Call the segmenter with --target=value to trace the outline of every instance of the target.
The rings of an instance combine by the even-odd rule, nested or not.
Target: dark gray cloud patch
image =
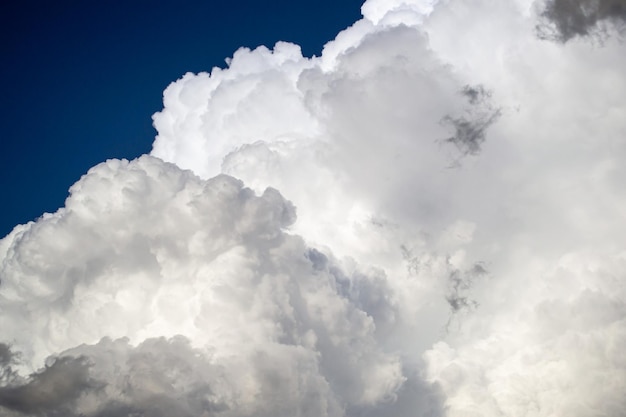
[[[501,109],[494,109],[491,103],[491,93],[481,85],[474,86],[466,85],[459,93],[466,98],[469,106],[462,115],[457,116],[449,115],[445,116],[440,122],[445,126],[449,126],[453,131],[453,135],[443,140],[443,142],[453,144],[461,154],[461,157],[469,155],[476,155],[481,151],[481,147],[486,138],[486,130],[501,116]]]
[[[626,22],[626,0],[550,0],[545,4],[545,8],[541,14],[545,21],[539,24],[537,28],[540,37],[565,42],[577,36],[587,36],[598,30],[602,30],[602,25],[609,23],[623,26]]]
[[[13,381],[17,378],[17,372],[12,367],[18,363],[19,355],[13,352],[10,345],[4,343],[0,343],[0,386],[4,386]]]
[[[28,381],[23,384],[11,384],[0,388],[0,407],[28,415],[48,416],[69,415],[73,403],[85,392],[103,388],[101,384],[90,378],[89,373],[89,363],[84,357],[63,357],[55,360],[52,364],[47,366],[41,371],[32,375]]]
[[[328,259],[326,255],[319,251],[313,248],[307,250],[305,255],[307,259],[311,262],[314,270],[318,271],[325,270],[328,265]]]
[[[474,308],[478,306],[478,302],[470,297],[469,293],[476,279],[483,277],[489,273],[481,262],[477,262],[469,269],[465,271],[462,271],[458,269],[452,269],[448,278],[448,286],[449,288],[446,296],[446,300],[451,308],[453,314],[465,309]]]
[[[67,417],[119,417],[140,416],[163,417],[192,417],[216,413],[225,410],[225,406],[217,401],[210,385],[220,373],[217,367],[211,366],[199,351],[192,348],[186,338],[180,336],[169,339],[163,338],[148,339],[136,347],[131,346],[126,339],[111,340],[106,338],[94,345],[82,345],[62,353],[55,361],[26,380],[15,378],[12,382],[0,388],[0,416]]]
[[[467,85],[461,90],[461,94],[467,98],[470,104],[474,105],[476,104],[483,103],[491,97],[491,93],[487,90],[481,85],[473,86]]]
[[[480,118],[476,120],[472,120],[465,117],[461,117],[457,118],[449,116],[444,117],[443,123],[450,126],[454,129],[454,134],[444,141],[452,144],[461,152],[463,156],[468,155],[475,155],[479,153],[482,145],[485,140],[487,128],[496,120],[500,113],[497,112],[486,118]]]
[[[14,362],[14,355],[12,351],[11,350],[10,345],[4,343],[0,343],[0,366],[4,368]]]

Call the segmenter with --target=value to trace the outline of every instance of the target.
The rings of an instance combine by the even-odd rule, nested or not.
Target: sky
[[[5,236],[15,226],[35,219],[62,206],[70,186],[92,166],[109,158],[134,158],[149,151],[156,132],[152,126],[151,115],[162,108],[162,93],[166,86],[188,72],[210,71],[213,66],[225,66],[224,60],[241,46],[273,45],[278,40],[297,42],[307,56],[319,55],[324,44],[359,17],[360,0],[347,0],[339,3],[323,0],[312,7],[301,2],[287,1],[262,2],[245,0],[236,3],[187,0],[181,1],[86,2],[66,0],[52,3],[43,1],[5,2],[0,8],[3,64],[0,75],[6,81],[4,89],[5,99],[0,102],[0,117],[3,126],[0,171],[1,188],[12,198],[6,198],[0,208],[0,235]]]
[[[6,125],[19,132],[47,125],[36,146],[16,139],[11,169],[3,178],[40,202],[40,188],[26,179],[53,176],[68,167],[62,191],[26,220],[14,220],[0,246],[0,415],[10,417],[181,417],[308,416],[316,417],[623,416],[626,409],[626,186],[626,3],[622,0],[368,0],[345,15],[317,3],[311,13],[277,4],[265,30],[258,26],[262,12],[205,10],[234,35],[172,36],[195,26],[165,9],[149,14],[86,9],[79,16],[100,16],[94,22],[61,13],[67,24],[44,25],[55,13],[46,10],[35,27],[43,35],[14,41],[8,52],[26,54],[33,39],[50,45],[35,49],[53,53],[55,44],[76,42],[77,49],[39,76],[16,84],[19,66],[2,69],[16,103],[32,98]],[[152,68],[166,61],[172,69],[160,79],[147,68],[136,78],[98,78],[102,72],[128,77],[131,67],[112,64],[136,60]],[[135,36],[102,37],[112,20]],[[12,25],[36,19],[31,8],[13,12]],[[85,38],[113,55],[90,57]],[[81,68],[64,83],[56,80],[67,66]],[[26,207],[16,191],[7,206]],[[160,31],[144,39],[144,25]],[[154,50],[154,61],[138,58]],[[273,22],[285,20],[285,33]],[[201,22],[201,13],[185,13]]]

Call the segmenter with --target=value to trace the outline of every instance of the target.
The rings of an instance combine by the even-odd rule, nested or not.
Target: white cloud
[[[305,58],[292,43],[236,52],[226,69],[213,69],[211,74],[188,74],[165,90],[163,111],[153,117],[159,133],[152,154],[175,165],[147,156],[132,162],[107,160],[73,186],[65,209],[19,228],[0,242],[2,273],[0,325],[7,335],[0,343],[1,377],[15,384],[1,389],[0,401],[15,412],[38,413],[44,405],[54,411],[116,416],[142,411],[172,415],[413,415],[484,416],[619,415],[624,408],[626,327],[624,163],[626,123],[626,56],[617,30],[608,26],[603,44],[582,35],[551,41],[539,38],[537,28],[549,5],[527,1],[453,0],[436,2],[367,0],[362,9],[365,16],[327,45],[321,57]],[[59,394],[70,406],[56,404],[44,396],[28,408],[22,403],[65,372],[75,384]],[[23,380],[24,369],[40,367],[49,354],[63,357],[30,380]]]
[[[233,177],[219,176],[207,181],[147,155],[133,162],[111,160],[97,166],[73,186],[65,208],[9,235],[3,266],[2,326],[13,350],[21,353],[22,366],[40,366],[48,355],[86,357],[87,363],[65,368],[55,364],[43,371],[37,380],[7,393],[19,399],[1,403],[9,408],[36,411],[39,406],[25,404],[39,401],[39,382],[57,378],[65,372],[82,377],[80,386],[90,395],[74,398],[77,412],[95,413],[112,405],[150,410],[146,404],[151,397],[164,395],[163,402],[172,401],[180,395],[211,397],[209,406],[224,407],[233,415],[247,415],[257,408],[273,415],[282,412],[310,415],[341,415],[344,407],[372,405],[392,395],[403,379],[398,358],[381,350],[375,343],[376,321],[392,320],[394,305],[387,298],[369,302],[366,291],[375,284],[378,297],[388,291],[381,277],[366,271],[343,272],[341,266],[323,254],[307,247],[300,238],[282,232],[295,220],[295,209],[276,190],[268,189],[259,197]],[[41,406],[54,411],[66,407],[67,395],[44,400]],[[205,405],[177,404],[197,411]],[[83,371],[75,369],[90,368],[88,385]],[[198,369],[187,380],[186,369]],[[130,378],[130,394],[122,381]],[[101,338],[128,338],[113,342]]]
[[[364,18],[378,25],[382,25],[389,24],[393,25],[404,24],[417,24],[422,23],[424,17],[427,17],[433,10],[439,0],[367,0],[363,5],[361,9]]]

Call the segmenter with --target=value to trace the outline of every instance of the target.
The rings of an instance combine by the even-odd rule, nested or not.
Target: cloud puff
[[[194,415],[226,409],[230,415],[297,413],[304,415],[341,415],[345,407],[370,406],[393,397],[404,379],[398,358],[381,350],[375,342],[376,325],[394,321],[394,306],[379,272],[348,272],[323,253],[306,247],[301,238],[283,232],[295,219],[295,209],[276,190],[268,189],[259,197],[233,177],[219,176],[208,181],[147,155],[133,162],[112,160],[97,166],[73,186],[65,208],[16,230],[4,241],[2,320],[3,335],[21,355],[22,366],[38,366],[48,355],[59,355],[51,364],[25,381],[7,376],[8,384],[0,393],[0,405],[22,413],[66,413],[70,403],[77,403],[73,412],[91,416],[138,412],[159,412],[163,415]],[[8,366],[10,354],[3,348],[3,365]],[[370,300],[371,288],[375,288],[377,299]]]
[[[428,363],[431,381],[436,381],[448,396],[446,403],[448,416],[487,415],[522,415],[545,416],[565,413],[573,416],[596,415],[621,415],[626,405],[624,397],[618,394],[626,382],[626,364],[619,353],[626,342],[626,294],[622,277],[626,266],[626,253],[604,256],[592,253],[577,253],[568,255],[538,276],[528,276],[524,289],[518,289],[517,298],[507,300],[508,307],[499,307],[497,316],[485,317],[479,308],[459,329],[453,340],[438,343],[425,354]]]
[[[0,298],[2,406],[14,415],[83,415],[87,416],[170,415],[488,416],[619,415],[624,408],[626,327],[624,180],[626,89],[626,57],[619,37],[609,36],[599,45],[584,37],[563,43],[538,38],[536,28],[547,15],[532,2],[367,0],[362,9],[364,17],[327,44],[321,57],[304,58],[296,45],[279,42],[274,48],[240,49],[229,59],[227,68],[183,76],[164,92],[164,109],[153,117],[158,133],[151,155],[132,161],[108,161],[94,168],[73,187],[64,209],[17,228],[0,243],[2,260]],[[51,400],[49,385],[66,374],[66,386]]]

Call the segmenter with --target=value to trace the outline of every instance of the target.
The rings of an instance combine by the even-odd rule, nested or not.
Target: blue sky
[[[92,2],[63,0],[58,2],[28,1],[1,5],[2,56],[1,77],[5,81],[3,98],[0,102],[0,122],[4,127],[1,139],[0,179],[4,200],[0,207],[0,235],[4,236],[16,225],[36,219],[45,212],[53,212],[63,205],[69,187],[93,166],[109,158],[133,158],[150,151],[155,132],[150,115],[162,109],[162,91],[187,71],[198,72],[225,65],[224,60],[240,47],[273,46],[276,41],[283,40],[299,43],[305,56],[319,55],[324,44],[340,31],[360,18],[360,0],[321,0],[310,2],[280,0],[265,2],[247,0],[235,2],[217,1],[120,1]]]

